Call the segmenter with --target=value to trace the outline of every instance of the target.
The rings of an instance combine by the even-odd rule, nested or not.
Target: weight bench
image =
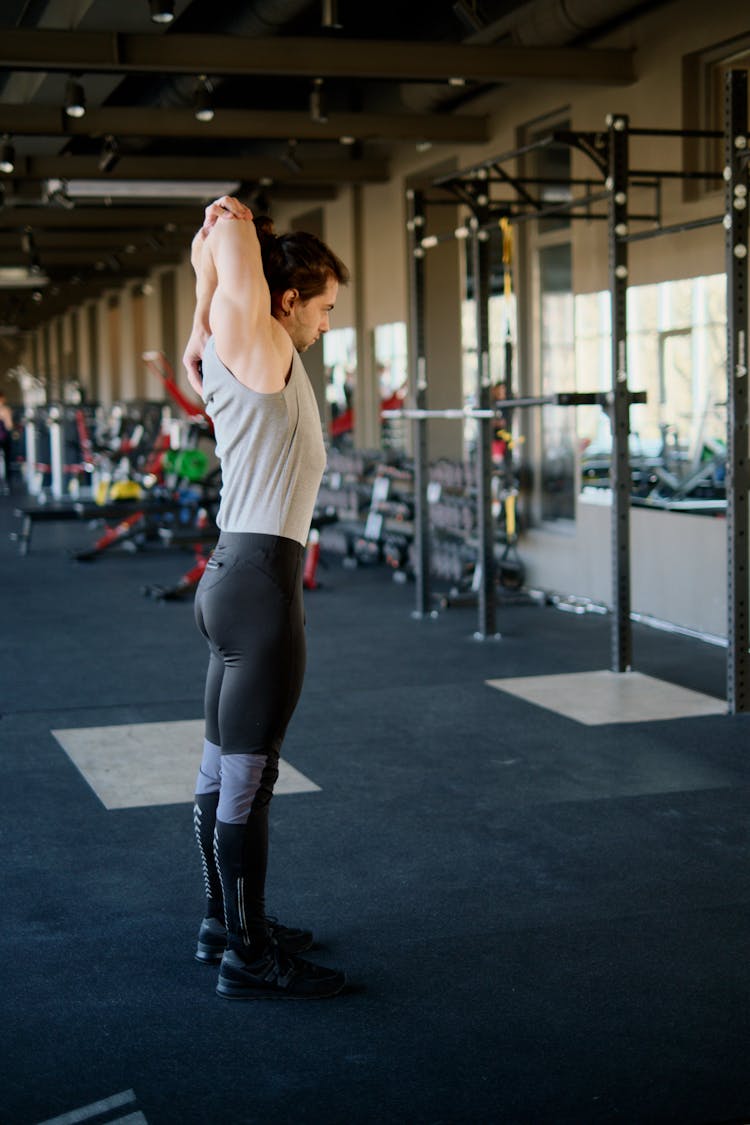
[[[92,501],[50,501],[42,503],[35,500],[26,501],[16,506],[13,514],[22,521],[20,531],[11,532],[10,539],[18,543],[20,556],[29,554],[34,523],[63,522],[78,520],[117,519],[141,511],[148,512],[173,510],[176,506],[174,501],[150,501],[142,498],[141,500],[126,500],[99,505]]]

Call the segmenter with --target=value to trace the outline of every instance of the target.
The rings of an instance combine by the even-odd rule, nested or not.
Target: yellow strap
[[[506,536],[509,539],[514,537],[516,532],[516,495],[512,493],[505,498]]]
[[[503,244],[502,260],[505,267],[504,272],[504,295],[507,300],[512,294],[512,273],[511,269],[513,258],[513,235],[511,225],[507,217],[504,217],[499,220],[499,225],[502,232]]]

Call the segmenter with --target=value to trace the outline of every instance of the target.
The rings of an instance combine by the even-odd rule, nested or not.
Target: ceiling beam
[[[93,205],[88,202],[67,210],[49,205],[41,206],[13,206],[6,201],[6,206],[0,209],[0,231],[18,231],[30,226],[37,232],[43,230],[72,231],[122,231],[124,238],[128,231],[137,234],[140,230],[159,236],[162,230],[168,235],[178,231],[192,237],[202,220],[204,204],[198,200],[193,206],[166,204],[162,207],[152,204],[136,207],[126,205]],[[323,186],[305,188],[292,185],[280,185],[267,189],[272,201],[326,201],[336,198],[336,188]]]
[[[460,116],[444,114],[381,114],[331,113],[324,123],[314,122],[308,113],[219,108],[210,124],[198,122],[191,108],[109,107],[89,110],[82,119],[69,118],[60,107],[0,104],[0,132],[21,136],[65,136],[170,137],[211,140],[227,139],[256,140],[264,139],[335,140],[342,136],[353,136],[358,140],[381,139],[409,141],[414,140],[461,144],[466,143],[486,143],[489,139],[488,117],[484,116]]]
[[[194,207],[167,205],[163,207],[152,206],[136,207],[80,206],[70,211],[49,206],[43,207],[11,207],[6,205],[0,212],[0,231],[17,230],[28,226],[37,231],[42,229],[55,230],[146,230],[157,233],[159,227],[165,230],[168,224],[174,224],[175,228],[189,230],[194,233],[202,218],[203,206],[198,202]]]
[[[627,49],[474,46],[392,40],[347,40],[319,38],[264,38],[194,34],[155,35],[14,28],[2,30],[3,65],[7,69],[121,73],[185,73],[219,75],[264,75],[322,77],[349,77],[414,81],[448,81],[452,76],[486,83],[521,79],[614,85],[631,83],[635,80],[634,51]]]
[[[120,291],[124,284],[143,283],[144,271],[113,272],[107,271],[74,283],[69,279],[63,279],[41,290],[42,300],[38,302],[33,301],[30,290],[18,291],[0,289],[0,322],[18,326],[21,331],[32,330],[43,322],[71,307],[77,307],[90,300],[99,300],[105,293]]]
[[[84,231],[73,228],[66,230],[47,230],[35,224],[27,224],[26,228],[33,232],[35,246],[40,253],[72,247],[81,250],[100,250],[104,252],[126,252],[125,247],[129,245],[138,246],[138,240],[158,239],[165,248],[172,247],[183,248],[188,245],[197,225],[193,223],[192,227],[183,227],[180,232],[174,231],[167,232],[147,227],[129,231],[118,230]],[[12,230],[0,230],[0,253],[20,247],[22,234],[18,229]],[[155,244],[151,242],[149,246],[153,249]]]
[[[273,181],[327,184],[385,182],[389,177],[387,161],[372,159],[306,160],[303,153],[299,158],[302,167],[300,172],[293,172],[277,157],[204,157],[122,156],[113,172],[100,172],[96,155],[77,156],[64,154],[59,156],[24,157],[16,160],[15,174],[25,180],[45,180],[50,178],[100,180],[104,182],[117,180],[204,181],[255,181],[270,177]]]
[[[42,267],[47,271],[58,267],[87,268],[95,267],[97,261],[109,259],[121,259],[128,264],[129,269],[144,269],[156,264],[168,264],[177,265],[188,249],[187,243],[182,251],[178,248],[163,248],[139,249],[130,255],[121,250],[117,253],[110,248],[102,247],[100,253],[94,253],[88,248],[79,249],[72,245],[66,248],[40,249],[38,255]],[[25,265],[29,258],[20,248],[16,250],[0,247],[0,266],[4,267]]]

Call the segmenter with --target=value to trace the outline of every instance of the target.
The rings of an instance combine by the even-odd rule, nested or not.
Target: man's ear
[[[282,311],[286,316],[290,315],[296,302],[299,297],[299,292],[295,288],[291,288],[284,291],[282,295],[280,304]]]

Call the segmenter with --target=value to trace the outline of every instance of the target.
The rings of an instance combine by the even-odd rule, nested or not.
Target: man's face
[[[304,352],[323,334],[330,329],[330,314],[334,307],[338,292],[339,284],[334,278],[330,278],[325,290],[320,294],[304,302],[297,297],[291,302],[288,316],[282,322],[298,352]]]

